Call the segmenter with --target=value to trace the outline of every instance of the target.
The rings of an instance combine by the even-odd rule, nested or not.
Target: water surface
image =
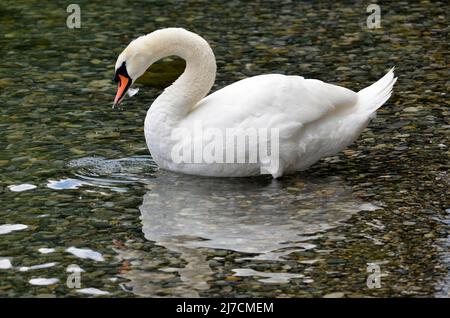
[[[185,3],[177,1],[116,1],[101,3],[78,1],[82,14],[82,29],[69,29],[65,26],[67,2],[15,1],[5,0],[0,3],[0,183],[0,297],[136,297],[140,296],[313,297],[336,295],[347,297],[400,296],[426,296],[449,297],[448,225],[448,77],[448,6],[445,2],[398,3],[382,4],[381,30],[366,29],[366,6],[358,1],[323,4],[307,1],[276,1],[264,3],[200,1]],[[142,129],[147,107],[184,66],[181,61],[160,64],[139,86],[140,91],[119,110],[110,109],[116,87],[112,81],[116,57],[134,37],[168,26],[180,26],[199,33],[211,43],[217,58],[218,75],[214,90],[245,77],[266,73],[296,74],[322,80],[358,90],[377,80],[394,64],[399,75],[393,96],[355,143],[343,152],[321,161],[306,172],[274,181],[267,177],[244,179],[210,179],[176,175],[158,170],[146,148]],[[381,288],[370,289],[367,285],[369,263],[381,266]],[[73,272],[81,272],[81,289],[67,287],[66,280]]]

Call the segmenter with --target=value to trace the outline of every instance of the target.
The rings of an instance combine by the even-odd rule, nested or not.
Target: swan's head
[[[114,101],[114,105],[118,105],[123,99],[133,83],[141,76],[142,76],[151,63],[148,57],[146,50],[142,47],[143,45],[142,37],[140,37],[131,42],[128,46],[119,56],[115,65],[115,73],[114,80],[118,85],[117,92]]]

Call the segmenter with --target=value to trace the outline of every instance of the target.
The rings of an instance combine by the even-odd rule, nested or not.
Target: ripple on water
[[[19,185],[12,185],[8,186],[8,188],[10,191],[17,192],[21,192],[34,189],[38,187],[32,184],[21,184]]]
[[[152,177],[157,168],[150,156],[136,156],[136,157],[113,159],[106,159],[102,157],[87,157],[73,160],[68,163],[68,167],[72,169],[76,176],[88,181],[90,183],[99,186],[104,185],[127,184],[144,181],[148,178]]]
[[[148,155],[147,156],[136,157],[116,159],[107,159],[100,157],[88,157],[70,161],[67,166],[71,169],[77,178],[64,178],[57,180],[49,180],[47,184],[48,188],[56,190],[65,190],[78,189],[84,186],[89,187],[85,192],[95,192],[106,195],[105,190],[110,190],[114,192],[127,192],[126,185],[133,184],[139,182],[145,182],[154,172],[157,168],[155,164]]]
[[[53,248],[39,248],[38,251],[43,254],[49,254],[55,252],[55,249]]]
[[[235,276],[244,277],[263,277],[257,280],[261,282],[266,283],[278,283],[276,284],[288,283],[291,279],[298,278],[302,278],[305,276],[302,274],[285,273],[267,272],[263,272],[254,270],[252,269],[245,268],[241,269],[233,269]]]
[[[84,288],[82,289],[77,289],[76,292],[78,293],[90,295],[96,295],[94,296],[101,295],[109,295],[110,293],[106,291],[104,291],[94,288]]]
[[[84,249],[82,248],[70,247],[65,250],[69,253],[70,253],[75,256],[84,259],[90,259],[96,261],[104,261],[104,259],[101,253],[86,248]]]
[[[34,279],[30,279],[29,282],[31,285],[44,286],[49,285],[53,285],[59,282],[59,279],[55,278],[32,278]]]
[[[70,265],[66,268],[66,272],[71,273],[73,273],[80,272],[78,273],[85,272],[81,267],[76,264],[72,264]]]
[[[89,184],[86,182],[84,182],[80,180],[74,179],[68,178],[70,179],[53,180],[49,180],[48,184],[47,182],[47,187],[51,189],[57,190],[72,189],[77,189],[82,186]]]
[[[54,262],[49,263],[41,264],[30,266],[24,266],[19,268],[19,271],[24,272],[32,270],[48,268],[55,266],[58,263]]]
[[[8,259],[0,259],[0,269],[9,269],[13,267],[10,260]]]

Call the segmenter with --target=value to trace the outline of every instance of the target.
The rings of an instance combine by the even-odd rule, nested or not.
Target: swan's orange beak
[[[121,74],[119,74],[118,77],[118,87],[116,95],[114,101],[113,107],[119,104],[122,100],[131,84],[131,79]]]

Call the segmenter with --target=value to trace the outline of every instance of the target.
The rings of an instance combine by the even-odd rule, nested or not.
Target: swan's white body
[[[208,43],[198,35],[180,28],[171,28],[152,32],[133,41],[118,58],[116,69],[126,60],[128,72],[133,81],[144,73],[153,62],[167,56],[176,55],[186,60],[186,71],[155,100],[148,111],[145,121],[145,134],[147,145],[156,163],[163,169],[190,174],[221,177],[258,175],[265,170],[274,177],[306,169],[321,158],[339,152],[355,140],[368,123],[378,108],[387,101],[391,94],[395,79],[392,70],[376,83],[357,93],[345,88],[298,76],[289,76],[274,74],[256,76],[236,82],[205,97],[210,90],[215,80],[216,66],[214,55]],[[201,122],[203,129],[213,128],[224,132],[228,129],[237,131],[241,128],[276,128],[279,132],[279,164],[275,167],[259,160],[255,163],[178,163],[173,160],[173,146],[181,141],[171,139],[174,128],[193,132],[185,142],[191,144],[197,122]],[[209,141],[203,137],[200,143],[204,145]]]

